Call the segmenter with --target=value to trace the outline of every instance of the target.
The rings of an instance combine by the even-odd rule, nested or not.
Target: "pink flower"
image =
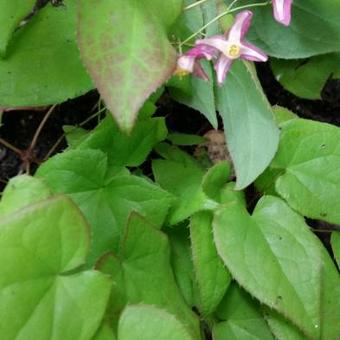
[[[282,24],[286,26],[290,25],[291,17],[291,8],[293,0],[272,0],[273,6],[273,14],[276,20],[277,21]]]
[[[220,85],[224,82],[226,75],[230,68],[234,60],[239,58],[254,61],[264,62],[268,59],[267,55],[255,46],[244,40],[245,35],[249,29],[253,13],[247,10],[241,12],[235,17],[235,21],[226,35],[218,35],[195,41],[198,47],[204,45],[214,48],[220,52],[220,55],[214,66],[216,71],[218,84]]]
[[[197,76],[205,80],[209,79],[205,72],[200,64],[199,60],[205,58],[203,59],[211,60],[217,57],[219,53],[215,48],[205,45],[196,44],[196,46],[188,51],[184,54],[179,57],[177,61],[177,68],[174,75],[183,76],[192,73]]]

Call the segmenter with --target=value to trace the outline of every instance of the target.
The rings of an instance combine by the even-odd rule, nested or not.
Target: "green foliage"
[[[18,0],[10,1],[4,0],[0,0],[0,20],[2,24],[1,26],[0,39],[0,56],[4,56],[10,39],[12,35],[15,30],[19,25],[21,20],[27,15],[31,12],[36,1],[34,0],[24,0],[26,1]]]
[[[136,211],[148,218],[156,226],[160,227],[163,223],[173,198],[167,193],[143,178],[131,175],[127,170],[110,166],[106,155],[99,150],[87,149],[85,150],[74,150],[55,156],[41,166],[37,174],[38,177],[43,178],[56,193],[62,192],[68,194],[79,206],[91,225],[93,241],[90,254],[91,263],[105,252],[111,249],[117,249],[118,243],[121,237],[121,232],[131,212]]]
[[[308,99],[321,99],[321,92],[327,81],[331,77],[336,78],[340,78],[340,69],[339,65],[340,61],[340,53],[333,53],[314,57],[308,60],[287,60],[273,59],[271,65],[276,78],[287,90],[300,97]]]
[[[1,263],[0,270],[0,316],[0,338],[5,339],[91,339],[98,327],[104,314],[110,291],[110,282],[109,277],[93,270],[82,271],[80,266],[84,264],[90,241],[88,226],[86,222],[75,205],[66,196],[47,196],[48,190],[40,181],[32,178],[19,178],[10,183],[2,198],[2,216],[0,224]],[[29,200],[27,194],[27,186],[34,190],[34,196]],[[18,210],[14,210],[13,203],[15,199],[18,205]],[[21,202],[21,191],[24,195]]]
[[[301,119],[284,107],[271,107],[263,92],[252,64],[235,60],[223,86],[216,86],[212,61],[200,60],[211,81],[206,82],[193,76],[182,78],[173,75],[176,65],[176,53],[193,46],[197,38],[221,33],[233,21],[230,13],[220,20],[216,17],[233,1],[153,0],[64,0],[64,6],[55,7],[49,2],[18,30],[18,25],[34,6],[35,1],[0,1],[0,78],[0,110],[11,107],[55,104],[84,93],[95,85],[115,119],[107,115],[91,132],[76,126],[64,127],[69,148],[39,165],[35,177],[19,176],[10,181],[2,194],[0,205],[0,339],[45,340],[147,340],[262,339],[288,339],[337,340],[340,333],[340,276],[335,261],[340,262],[340,204],[340,135],[338,127]],[[340,0],[294,0],[291,26],[285,27],[272,20],[272,3],[256,5],[252,34],[246,37],[277,58],[272,63],[276,76],[287,89],[304,98],[318,98],[326,79],[339,77]],[[199,135],[166,131],[169,112],[156,112],[158,106],[164,107],[168,93],[174,99],[201,112],[214,128],[218,127],[217,111],[222,119],[231,160],[213,164],[197,159],[195,147],[207,147],[207,140]],[[328,222],[334,260],[306,222],[305,217]],[[233,15],[236,6],[253,5],[257,0],[234,2]],[[78,47],[86,67],[81,63]],[[250,185],[255,181],[258,192]],[[200,30],[194,38],[187,37]]]
[[[0,59],[0,106],[10,107],[15,106],[39,106],[59,103],[87,92],[93,87],[92,83],[80,61],[79,51],[76,42],[76,6],[74,0],[65,0],[65,7],[56,8],[49,6],[43,9],[26,25],[14,33],[6,53],[6,59]]]
[[[338,52],[340,48],[338,41],[340,40],[340,0],[324,0],[320,1],[310,0],[294,0],[292,11],[292,22],[290,26],[286,27],[274,21],[271,6],[255,9],[255,19],[250,33],[251,41],[263,49],[270,55],[278,58],[291,59],[305,58],[316,55],[334,52]],[[252,0],[247,3],[258,1]]]
[[[237,189],[243,189],[255,180],[264,170],[268,166],[276,151],[279,137],[279,132],[274,122],[273,114],[271,108],[264,95],[260,86],[254,70],[250,64],[236,61],[223,87],[217,89],[217,105],[219,112],[223,119],[227,143],[234,165],[237,178],[236,185]],[[242,93],[242,100],[238,99]]]
[[[121,128],[126,131],[131,131],[139,110],[147,98],[170,77],[175,66],[176,54],[168,39],[167,34],[170,27],[180,13],[182,0],[168,0],[165,9],[163,1],[157,0],[140,1],[136,0],[105,0],[101,1],[93,0],[80,0],[79,5],[79,45],[83,59],[98,89]]]
[[[133,340],[137,339],[144,340],[154,339],[165,340],[191,340],[195,339],[190,334],[175,316],[159,308],[143,305],[136,305],[134,306],[130,306],[125,309],[119,321],[118,335],[120,340]],[[144,331],[141,335],[139,325],[143,325]]]

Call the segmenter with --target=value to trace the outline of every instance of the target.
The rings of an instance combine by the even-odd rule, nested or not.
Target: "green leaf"
[[[98,331],[93,339],[94,340],[116,340],[116,336],[114,334],[112,330],[107,324],[103,324]]]
[[[108,166],[106,157],[100,150],[71,150],[55,156],[43,164],[37,171],[37,176],[45,180],[54,192],[67,194],[75,201],[90,223],[92,231],[92,242],[89,263],[93,261],[105,252],[117,248],[121,236],[121,232],[131,212],[136,211],[145,216],[158,227],[162,226],[173,198],[150,181],[136,176],[131,175],[127,172]]]
[[[178,198],[171,209],[168,221],[171,225],[176,224],[184,220],[196,212],[204,208],[210,208],[217,205],[209,199],[204,193],[201,185],[204,173],[204,170],[195,161],[188,158],[188,160],[165,160],[157,159],[152,161],[152,169],[156,182],[164,189],[175,195]]]
[[[13,33],[23,18],[30,13],[37,0],[14,0],[10,1],[6,0],[0,0],[0,20],[1,24],[0,39],[0,56],[4,56],[6,52],[8,44]]]
[[[176,284],[170,263],[170,248],[166,235],[156,229],[145,220],[133,212],[130,218],[121,241],[119,252],[117,257],[111,256],[105,259],[101,265],[103,271],[112,275],[115,285],[120,291],[125,300],[125,303],[134,304],[140,303],[153,305],[162,308],[175,315],[182,321],[187,331],[199,338],[198,320],[192,311],[186,304]],[[116,301],[111,301],[115,305]]]
[[[340,54],[334,54],[323,55],[314,57],[308,60],[288,60],[272,59],[271,66],[276,78],[283,86],[287,90],[299,97],[309,99],[321,99],[321,93],[327,81],[332,74],[340,71],[339,63],[340,61]]]
[[[303,218],[294,212],[282,201],[276,197],[265,196],[258,203],[252,216],[249,215],[244,206],[237,203],[231,203],[222,208],[217,212],[213,223],[214,229],[214,237],[219,254],[238,283],[263,303],[283,314],[311,338],[319,338],[321,327],[325,327],[322,316],[328,312],[324,307],[321,295],[323,287],[322,247],[319,241],[310,231],[304,222]]]
[[[90,90],[93,86],[80,60],[78,48],[76,42],[75,22],[76,18],[75,0],[64,0],[65,6],[59,7],[47,6],[36,15],[29,24],[14,33],[12,41],[8,48],[6,59],[0,59],[0,105],[4,107],[23,106],[40,106],[58,103],[83,94]]]
[[[295,119],[288,122],[282,126],[282,131],[280,143],[278,151],[268,171],[277,175],[273,179],[277,193],[286,200],[291,207],[299,212],[303,215],[315,219],[321,219],[331,223],[340,224],[340,203],[339,199],[340,191],[340,128],[328,124],[312,121],[299,119]]]
[[[132,132],[128,135],[120,131],[118,126],[112,117],[108,116],[92,131],[84,138],[82,140],[77,147],[79,149],[98,149],[102,151],[107,155],[109,165],[122,166],[138,166],[143,163],[154,146],[166,138],[167,134],[167,131],[164,118],[150,118],[138,120]]]
[[[264,170],[269,164],[276,152],[279,138],[279,131],[275,124],[271,108],[262,90],[253,68],[251,64],[238,61],[234,64],[223,86],[217,88],[217,104],[218,110],[223,119],[224,127],[229,151],[231,155],[236,173],[237,179],[236,189],[243,189],[255,180]]]
[[[267,307],[268,308],[264,308],[265,312],[265,318],[273,334],[275,335],[276,339],[302,340],[306,339],[305,335],[295,326],[281,315],[271,309]]]
[[[56,196],[23,207],[18,199],[19,210],[7,215],[0,222],[0,339],[65,339],[74,340],[91,339],[100,325],[105,311],[109,296],[111,283],[107,276],[95,271],[80,271],[79,267],[84,264],[89,245],[89,234],[88,225],[75,205],[67,198],[63,196]]]
[[[49,188],[40,180],[34,178],[27,175],[23,175],[12,178],[6,187],[3,193],[1,202],[0,207],[0,217],[13,212],[30,204],[32,204],[47,198],[51,196],[51,192]]]
[[[272,107],[273,110],[276,123],[280,126],[285,122],[290,120],[293,119],[298,118],[298,116],[291,111],[284,107],[278,106],[280,105],[276,105]]]
[[[202,185],[203,191],[209,198],[219,202],[221,201],[221,190],[227,183],[229,179],[231,171],[231,165],[226,161],[221,161],[210,168],[203,178]]]
[[[249,39],[268,54],[277,58],[292,59],[305,58],[316,55],[339,51],[340,47],[338,42],[340,39],[340,0],[324,0],[320,1],[310,0],[294,0],[292,8],[292,21],[289,27],[285,27],[274,20],[271,6],[262,7],[255,10],[255,15],[251,30],[248,35]]]
[[[196,301],[195,292],[195,283],[193,269],[193,265],[189,229],[186,223],[181,223],[177,225],[170,228],[166,228],[165,232],[168,236],[171,250],[171,263],[173,270],[176,282],[187,304],[192,307],[194,306]]]
[[[223,297],[231,281],[231,277],[229,272],[224,265],[221,259],[217,253],[213,239],[212,228],[212,213],[207,211],[201,211],[192,216],[190,224],[190,237],[191,239],[194,269],[198,290],[199,308],[203,317],[214,312],[217,306]]]
[[[203,143],[207,140],[204,137],[197,135],[181,133],[170,133],[167,138],[172,143],[175,145],[189,146],[198,145]]]
[[[192,340],[194,339],[188,332],[181,322],[173,315],[162,309],[146,305],[131,305],[124,310],[119,321],[118,336],[120,340],[149,340],[153,339],[162,340]]]
[[[216,315],[221,319],[226,321],[215,324],[213,328],[213,335],[215,340],[245,340],[247,339],[252,340],[256,339],[261,340],[274,340],[272,335],[260,311],[260,305],[254,299],[238,286],[234,283],[230,287],[219,306]]]
[[[213,127],[217,130],[218,124],[216,113],[214,89],[213,80],[214,78],[212,65],[207,61],[201,61],[202,67],[211,81],[206,81],[193,75],[183,78],[176,76],[172,78],[167,84],[169,88],[171,96],[177,101],[198,111],[205,116]]]
[[[79,45],[83,59],[101,95],[121,128],[130,132],[137,117],[137,113],[145,100],[170,77],[174,70],[176,61],[176,53],[168,39],[167,34],[170,27],[180,13],[183,0],[173,0],[165,2],[158,0],[148,0],[142,2],[138,0],[105,0],[101,1],[93,0],[80,0],[79,5]]]

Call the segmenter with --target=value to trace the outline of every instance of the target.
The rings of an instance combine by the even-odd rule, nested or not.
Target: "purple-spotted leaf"
[[[176,54],[167,37],[167,31],[181,11],[182,0],[161,1],[157,0],[142,1],[138,0],[79,0],[79,14],[78,33],[80,50],[85,64],[106,104],[122,129],[129,132],[132,128],[138,111],[148,96],[152,93],[170,77],[175,67],[176,61]]]

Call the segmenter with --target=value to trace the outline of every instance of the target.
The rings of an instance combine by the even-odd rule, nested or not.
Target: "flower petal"
[[[232,64],[233,60],[228,58],[222,54],[221,54],[219,58],[216,62],[214,66],[216,73],[217,77],[217,81],[220,86],[222,85],[226,77],[226,75],[230,68]]]
[[[186,52],[185,55],[196,58],[206,58],[204,59],[210,60],[217,57],[218,53],[218,50],[215,50],[217,49],[206,44],[202,44],[196,43],[195,47],[194,47]]]
[[[182,72],[192,73],[194,68],[195,58],[195,57],[190,56],[186,55],[182,55],[178,58],[177,63],[177,70],[180,72],[184,71]]]
[[[272,1],[273,5],[273,13],[276,20],[284,25],[288,26],[290,24],[291,18],[291,12],[292,0],[274,0]]]
[[[268,56],[260,49],[253,45],[249,43],[244,41],[241,46],[241,54],[240,58],[252,61],[264,62],[268,60]]]
[[[205,39],[197,40],[196,43],[198,45],[205,45],[212,48],[216,49],[221,52],[224,53],[229,45],[226,38],[222,35],[215,35]]]
[[[250,26],[253,14],[250,10],[246,10],[237,14],[235,18],[234,22],[227,34],[228,40],[232,43],[239,44],[240,42],[244,37],[248,30]]]

